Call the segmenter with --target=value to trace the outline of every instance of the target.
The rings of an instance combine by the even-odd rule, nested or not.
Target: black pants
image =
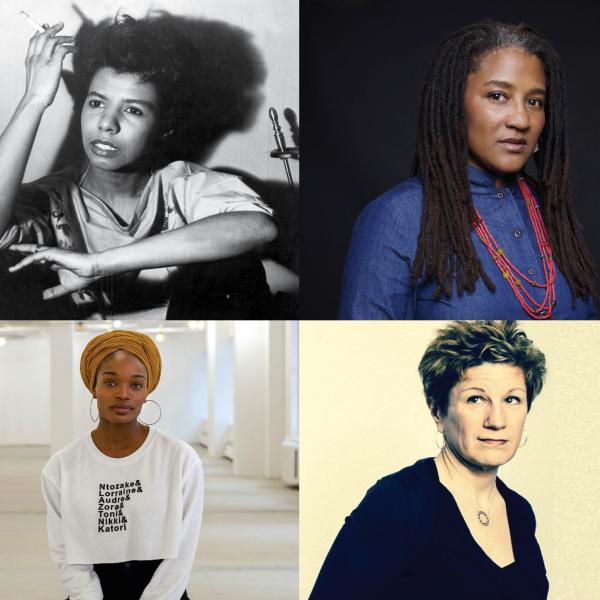
[[[148,584],[157,568],[162,561],[160,560],[154,560],[150,561],[134,561],[121,563],[107,564],[95,564],[94,569],[99,577],[102,588],[103,596],[103,600],[139,600],[145,588]],[[186,591],[180,600],[190,600]]]
[[[199,318],[204,319],[272,319],[272,302],[263,264],[256,255],[249,254],[222,260],[206,262],[182,267],[171,282],[170,299],[167,319]]]

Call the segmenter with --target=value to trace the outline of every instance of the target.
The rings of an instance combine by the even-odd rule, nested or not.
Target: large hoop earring
[[[99,413],[95,420],[93,417],[92,412],[92,406],[93,402],[95,399],[96,398],[92,397],[90,402],[89,411],[90,417],[93,422],[97,422],[99,418]]]
[[[147,423],[138,418],[138,422],[139,422],[144,425],[153,425],[155,424],[161,419],[162,415],[162,411],[159,404],[155,401],[149,398],[145,400],[155,403],[159,410],[159,417],[155,421],[151,423]]]
[[[521,439],[521,443],[519,444],[519,448],[521,448],[525,446],[527,442],[528,438],[528,435],[525,431],[525,438],[523,442],[523,436]]]
[[[438,432],[436,431],[435,437],[435,441],[436,445],[440,450],[444,448],[445,444],[445,437],[443,433],[444,432]],[[438,434],[442,436],[442,442],[440,446],[440,443],[438,441]]]

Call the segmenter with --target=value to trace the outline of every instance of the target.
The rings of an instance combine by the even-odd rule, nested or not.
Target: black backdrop
[[[600,8],[593,2],[527,2],[523,0],[442,2],[393,0],[301,0],[301,110],[303,117],[301,176],[301,319],[336,319],[343,267],[354,221],[363,206],[384,191],[408,176],[414,148],[418,102],[426,68],[437,45],[447,34],[465,25],[487,18],[510,22],[527,22],[551,42],[562,58],[566,70],[568,89],[568,126],[570,147],[572,195],[576,212],[596,261],[600,265],[600,27]]]

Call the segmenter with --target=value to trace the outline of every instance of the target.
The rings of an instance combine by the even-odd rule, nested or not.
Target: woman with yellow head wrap
[[[162,365],[160,354],[156,345],[150,337],[142,333],[123,330],[114,330],[94,337],[87,345],[82,354],[80,364],[80,370],[83,381],[86,386],[93,394],[96,381],[96,374],[100,365],[105,358],[118,350],[122,350],[134,355],[143,362],[148,374],[148,393],[153,392],[159,382]]]
[[[203,478],[201,462],[195,450],[183,442],[147,425],[138,418],[144,404],[160,380],[162,364],[157,346],[149,336],[135,331],[113,330],[95,337],[86,346],[81,356],[80,371],[83,382],[97,403],[99,419],[96,429],[55,454],[44,468],[42,486],[48,509],[48,532],[51,556],[57,564],[70,599],[85,598],[92,600],[137,600],[155,598],[190,600],[185,590],[195,555],[203,506]]]
[[[110,456],[117,457],[125,455],[141,446],[149,431],[148,427],[137,419],[148,396],[157,387],[160,377],[162,364],[160,354],[156,345],[150,337],[142,333],[124,330],[113,330],[97,336],[88,343],[81,356],[80,371],[83,382],[97,400],[99,419],[99,426],[92,434],[93,441],[101,450]]]

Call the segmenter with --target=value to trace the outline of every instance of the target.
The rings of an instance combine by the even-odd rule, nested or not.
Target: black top
[[[440,483],[433,459],[424,459],[407,468],[381,479],[368,491],[364,499],[346,520],[325,561],[309,600],[335,599],[356,600],[385,598],[404,599],[435,599],[449,597],[464,600],[485,598],[489,600],[545,600],[549,591],[542,555],[535,537],[535,518],[529,503],[497,479],[497,487],[506,504],[515,562],[501,569],[486,555],[473,538],[451,493]]]

